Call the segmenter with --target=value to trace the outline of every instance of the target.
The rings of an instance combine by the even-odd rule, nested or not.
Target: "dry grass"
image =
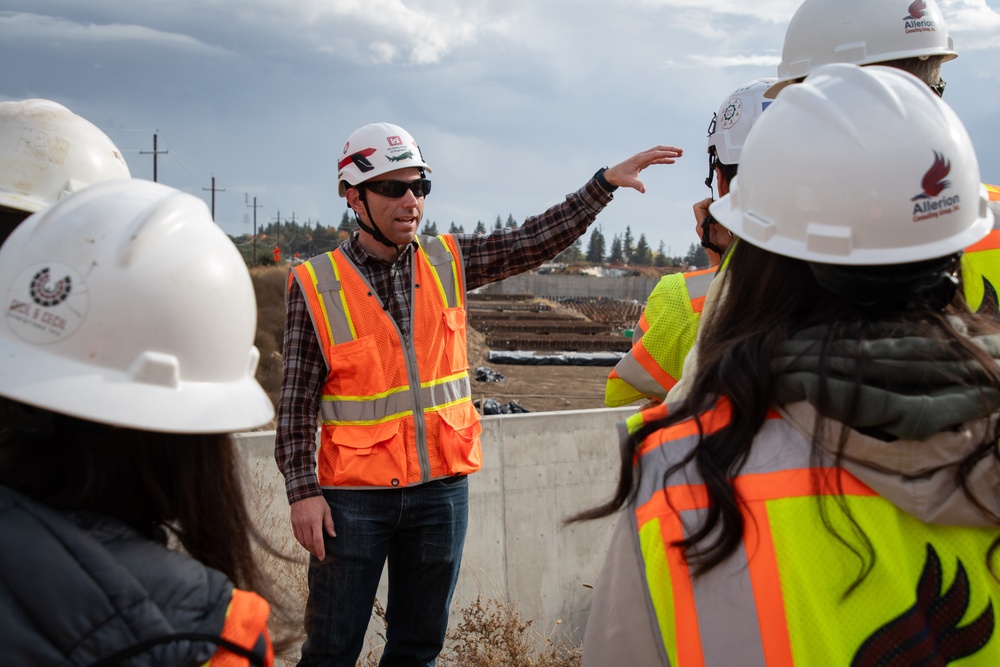
[[[258,311],[258,317],[255,344],[260,352],[261,358],[256,374],[256,378],[270,398],[273,404],[277,407],[281,378],[283,329],[285,316],[284,297],[288,279],[289,267],[256,267],[249,270],[254,287]],[[273,428],[272,424],[264,428]]]
[[[542,637],[531,621],[525,621],[515,603],[495,597],[489,599],[481,595],[461,609],[462,621],[447,633],[447,645],[437,661],[438,667],[579,667],[583,649],[569,642],[561,631],[561,621],[557,621],[550,632]],[[377,599],[372,615],[383,624],[375,636],[380,643],[370,644],[368,651],[357,663],[358,667],[377,667],[385,641],[385,612]]]

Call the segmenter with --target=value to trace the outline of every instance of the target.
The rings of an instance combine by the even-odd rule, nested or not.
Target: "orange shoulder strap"
[[[269,604],[256,593],[234,589],[221,636],[225,639],[252,652],[260,661],[253,664],[262,664],[266,667],[274,667],[274,653],[267,627],[267,620],[269,613]],[[234,653],[221,646],[208,663],[208,667],[247,667],[252,664],[247,658]]]

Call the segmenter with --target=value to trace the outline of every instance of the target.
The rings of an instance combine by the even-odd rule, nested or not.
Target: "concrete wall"
[[[566,297],[608,297],[644,303],[658,281],[659,277],[628,276],[624,277],[598,277],[583,275],[543,274],[530,272],[508,278],[482,288],[483,292],[497,294],[532,294],[537,297],[561,296]]]
[[[574,512],[594,506],[609,498],[617,482],[618,458],[617,427],[635,408],[610,409],[488,416],[483,419],[483,469],[470,477],[470,519],[462,569],[451,611],[450,628],[455,628],[460,620],[459,610],[480,595],[515,602],[525,620],[532,620],[538,640],[555,628],[575,644],[581,641],[594,587],[597,581],[611,532],[612,518],[564,527],[563,520]],[[246,456],[255,495],[253,501],[258,524],[278,547],[289,553],[305,554],[291,534],[282,479],[273,460],[274,431],[236,436]],[[283,586],[296,593],[305,594],[305,566],[273,561]],[[373,622],[368,639],[376,645],[378,625]],[[385,575],[378,596],[385,601]]]

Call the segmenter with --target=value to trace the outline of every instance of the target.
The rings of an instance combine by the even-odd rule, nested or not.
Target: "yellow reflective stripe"
[[[446,403],[439,405],[433,406],[425,409],[425,412],[432,412],[439,411],[446,408],[461,404],[467,402],[471,402],[471,396],[467,396],[462,398]]]
[[[469,376],[468,371],[461,371],[436,380],[434,380],[420,384],[422,388],[431,387],[435,385],[443,384]]]
[[[455,303],[453,307],[458,307],[462,305],[463,296],[460,287],[459,273],[457,267],[457,258],[451,253],[451,249],[443,237],[445,235],[441,235],[441,241],[445,246],[452,258],[452,276],[454,284]]]
[[[327,330],[328,339],[332,344],[336,343],[330,324],[329,316],[322,295],[318,293],[316,286],[319,282],[312,263],[307,261],[305,265],[312,281],[313,291],[317,293],[317,299],[323,314],[323,324]]]
[[[439,291],[442,301],[446,308],[448,307],[452,307],[444,286],[443,282],[442,282],[436,266],[433,262],[429,262],[430,267]],[[439,236],[437,238],[440,243],[444,244],[443,239]]]
[[[343,426],[352,425],[356,426],[373,425],[383,423],[413,415],[413,410],[394,414],[379,419],[363,420],[323,420],[322,424],[326,426]]]
[[[628,434],[633,434],[643,427],[646,422],[642,411],[633,414],[626,418],[625,422]]]
[[[322,395],[320,400],[329,401],[362,402],[386,398],[391,395],[406,391],[410,388],[407,384],[386,391],[368,395]]]
[[[659,519],[652,519],[638,529],[638,535],[644,563],[645,577],[658,628],[671,665],[677,665],[677,650],[675,608],[673,594],[673,584]]]
[[[351,333],[352,340],[357,340],[358,337],[356,331],[349,309],[345,290],[341,289],[339,292],[344,314]],[[331,262],[336,280],[342,284],[340,276],[339,268],[336,262],[331,255]]]
[[[407,387],[399,387],[373,396],[341,396],[325,395],[321,397],[320,410],[323,424],[370,424],[381,423],[389,419],[414,414],[412,395]],[[439,381],[431,381],[420,386],[420,402],[426,412],[440,409],[471,399],[471,387],[467,373],[459,373]]]

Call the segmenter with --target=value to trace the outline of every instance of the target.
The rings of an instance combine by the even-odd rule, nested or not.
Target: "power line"
[[[155,130],[153,137],[153,151],[139,151],[140,155],[145,154],[153,154],[153,181],[157,183],[158,169],[158,155],[169,153],[165,150],[160,152],[157,148],[158,144],[158,130]]]
[[[225,192],[225,189],[217,189],[215,184],[216,180],[213,174],[211,177],[211,188],[202,188],[203,191],[211,190],[211,212],[213,221],[215,221],[215,192]]]

